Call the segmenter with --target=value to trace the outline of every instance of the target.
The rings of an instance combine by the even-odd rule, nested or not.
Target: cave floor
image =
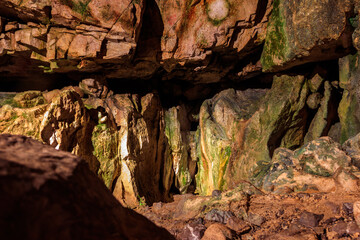
[[[174,196],[174,201],[169,203],[156,203],[151,206],[140,206],[135,210],[158,225],[165,228],[179,239],[188,239],[187,232],[189,232],[194,236],[197,230],[202,231],[214,224],[221,225],[231,233],[231,239],[360,239],[360,230],[355,220],[360,214],[356,203],[360,198],[360,193],[335,192],[331,193],[307,192],[276,194],[257,193],[251,196],[243,192],[229,191],[221,194],[221,196],[207,197],[188,194]],[[226,239],[230,239],[223,230]]]

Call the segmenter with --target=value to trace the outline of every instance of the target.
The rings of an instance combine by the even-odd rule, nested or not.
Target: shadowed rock
[[[23,136],[5,135],[0,135],[0,200],[1,204],[0,215],[0,239],[174,239],[166,230],[157,227],[145,218],[129,209],[123,208],[101,182],[88,168],[85,162],[72,154],[56,150],[49,146]]]

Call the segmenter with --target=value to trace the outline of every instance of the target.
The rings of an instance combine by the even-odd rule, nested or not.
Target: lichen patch
[[[229,5],[227,1],[225,0],[216,0],[208,3],[207,7],[207,11],[208,17],[212,20],[216,21],[220,21],[227,17],[229,13]]]

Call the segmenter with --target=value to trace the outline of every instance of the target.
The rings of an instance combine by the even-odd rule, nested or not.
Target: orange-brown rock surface
[[[265,38],[267,21],[270,13],[272,1],[261,1],[257,0],[245,1],[233,0],[195,1],[191,0],[181,1],[145,0],[131,1],[84,0],[24,1],[2,0],[0,10],[1,23],[0,34],[0,55],[22,56],[32,63],[28,67],[34,72],[39,65],[45,72],[68,72],[73,71],[90,72],[106,70],[106,75],[113,78],[142,77],[149,77],[161,67],[169,71],[176,69],[183,69],[186,64],[187,74],[196,81],[205,82],[216,82],[226,75],[234,66],[236,61],[220,68],[211,65],[211,59],[218,54],[225,58],[236,60],[248,55],[260,46]],[[7,63],[14,68],[11,74],[16,75],[22,75],[13,63]],[[198,74],[191,74],[194,69]]]
[[[147,219],[132,211],[121,206],[104,185],[88,168],[85,162],[72,154],[58,150],[27,137],[14,135],[0,135],[0,200],[1,204],[0,217],[0,239],[142,239],[174,239],[165,229],[157,227]]]

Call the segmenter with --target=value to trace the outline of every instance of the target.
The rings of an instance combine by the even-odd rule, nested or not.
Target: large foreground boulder
[[[107,189],[103,183],[89,170],[85,162],[72,154],[56,150],[52,147],[23,136],[5,135],[0,135],[0,200],[1,204],[0,213],[0,239],[174,239],[167,231],[156,226],[145,218],[129,209],[123,208]]]

